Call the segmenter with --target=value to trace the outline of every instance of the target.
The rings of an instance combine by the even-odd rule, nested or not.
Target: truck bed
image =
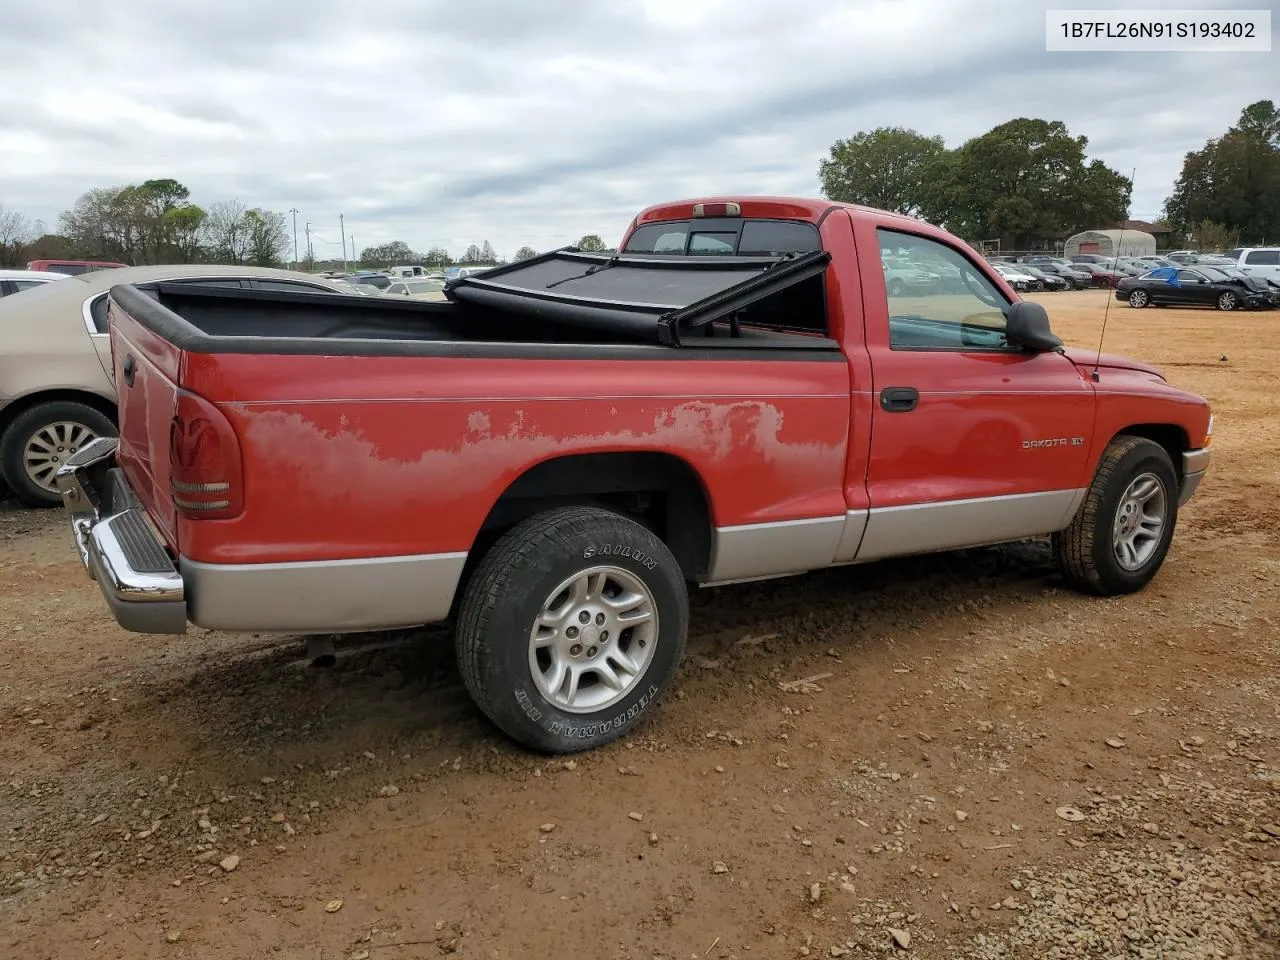
[[[656,260],[608,263],[606,257],[558,252],[449,284],[447,301],[426,301],[159,284],[152,296],[126,285],[112,288],[111,299],[128,314],[178,348],[192,353],[322,353],[343,355],[450,354],[462,347],[529,345],[608,345],[677,350],[681,347],[829,351],[839,348],[826,335],[822,271],[826,254],[801,264],[738,257],[678,262]]]

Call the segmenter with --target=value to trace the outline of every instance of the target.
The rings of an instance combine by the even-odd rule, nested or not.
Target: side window
[[[26,290],[39,285],[44,281],[22,280],[14,280],[9,281],[16,291]]]
[[[1007,345],[1004,331],[1009,303],[1001,291],[962,254],[942,242],[882,228],[877,230],[888,301],[890,346],[895,349],[970,351],[975,350],[1004,349]]]
[[[1251,252],[1246,256],[1245,263],[1251,265],[1280,265],[1280,251],[1274,250],[1256,250]]]
[[[1244,251],[1243,248],[1237,248],[1224,254],[1225,257],[1234,261],[1238,262]]]
[[[1186,269],[1182,269],[1177,272],[1177,278],[1180,282],[1187,283],[1187,282],[1194,283],[1198,282],[1204,279],[1203,275],[1195,271]]]

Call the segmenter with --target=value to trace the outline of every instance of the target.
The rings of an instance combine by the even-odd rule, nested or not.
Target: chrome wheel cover
[[[1143,473],[1132,481],[1121,498],[1113,522],[1113,551],[1120,568],[1130,572],[1138,571],[1150,561],[1158,548],[1165,525],[1168,497],[1163,481],[1153,473]]]
[[[560,710],[573,713],[591,713],[611,707],[631,693],[652,661],[658,638],[658,611],[652,592],[637,575],[616,566],[595,566],[574,574],[555,588],[545,600],[529,635],[528,660],[532,678],[541,695]]]

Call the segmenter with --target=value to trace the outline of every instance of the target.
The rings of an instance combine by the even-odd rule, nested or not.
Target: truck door
[[[1087,482],[1094,408],[1094,388],[1067,357],[1056,352],[1030,355],[1006,346],[1003,330],[1009,298],[979,270],[971,256],[937,239],[864,221],[855,223],[874,396],[867,490],[870,510],[857,558],[861,560],[1039,536],[1062,527],[1081,501]],[[880,264],[884,255],[912,262],[922,279],[909,289],[889,293]]]

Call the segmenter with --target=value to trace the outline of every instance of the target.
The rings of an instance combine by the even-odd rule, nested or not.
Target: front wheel
[[[1135,289],[1128,295],[1128,302],[1131,307],[1136,308],[1142,308],[1147,306],[1149,302],[1149,297],[1146,291],[1141,289]]]
[[[1238,299],[1234,293],[1228,291],[1220,294],[1217,300],[1217,309],[1224,311],[1228,311],[1236,309],[1238,305]]]
[[[1167,554],[1177,519],[1178,479],[1171,458],[1162,446],[1148,439],[1134,436],[1119,436],[1105,450],[1086,497],[1070,526],[1052,537],[1055,557],[1066,579],[1079,589],[1106,596],[1136,592],[1146,586],[1159,570]]]
[[[683,654],[688,624],[688,595],[682,570],[666,545],[648,528],[624,516],[596,508],[570,507],[546,511],[515,526],[490,549],[468,584],[460,607],[455,638],[461,674],[472,699],[499,728],[526,747],[552,753],[567,753],[595,748],[622,736],[649,714],[673,678]]]

